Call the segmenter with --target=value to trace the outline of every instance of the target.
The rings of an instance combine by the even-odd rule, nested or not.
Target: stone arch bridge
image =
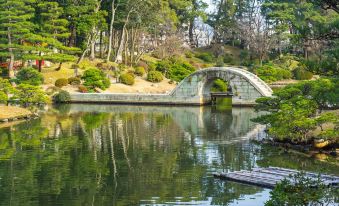
[[[75,93],[71,93],[71,102],[84,103],[116,103],[139,104],[156,104],[187,105],[202,105],[210,103],[211,99],[210,89],[211,89],[214,80],[219,78],[227,81],[233,92],[232,103],[234,105],[251,105],[255,104],[255,100],[260,97],[267,97],[272,96],[272,89],[262,80],[254,74],[244,69],[233,67],[214,67],[212,68],[203,69],[196,72],[187,77],[169,94],[137,94],[115,93],[97,93],[91,94]]]

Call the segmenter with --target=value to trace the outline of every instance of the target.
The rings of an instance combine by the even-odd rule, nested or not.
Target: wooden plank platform
[[[253,170],[249,171],[244,170],[240,171],[225,173],[218,173],[213,175],[219,178],[237,182],[254,185],[267,188],[274,188],[276,184],[280,182],[284,179],[288,179],[292,180],[290,176],[296,174],[300,171],[290,169],[275,167],[270,167],[266,168],[254,168]],[[339,186],[339,177],[331,175],[320,174],[321,181],[326,185],[331,186]],[[317,179],[319,174],[310,172],[304,172],[308,178]]]

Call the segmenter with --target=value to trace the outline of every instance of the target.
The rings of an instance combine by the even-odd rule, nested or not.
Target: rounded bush
[[[83,85],[79,85],[78,90],[82,93],[87,93],[88,92],[88,88],[87,87]]]
[[[161,72],[157,71],[150,71],[147,76],[147,80],[154,83],[161,82],[163,80],[163,76]]]
[[[135,83],[134,76],[128,73],[124,74],[123,73],[120,77],[121,84],[122,83],[128,85],[133,85]]]
[[[313,73],[308,71],[301,67],[299,67],[294,70],[293,71],[294,78],[298,80],[308,80],[312,79],[313,75]]]
[[[68,83],[71,85],[79,85],[81,82],[80,78],[76,77],[72,77],[68,78]]]
[[[138,76],[143,76],[145,74],[145,70],[144,67],[139,67],[141,66],[135,68],[135,74]]]
[[[43,84],[44,80],[44,79],[41,73],[39,73],[36,69],[32,68],[23,68],[17,73],[16,77],[19,84],[27,84],[31,85],[36,86]]]
[[[57,79],[55,83],[55,86],[61,88],[64,86],[67,86],[68,84],[68,80],[65,78],[59,78],[61,79]]]
[[[64,91],[60,91],[60,92],[56,94],[53,98],[54,102],[59,103],[67,103],[71,101],[71,97],[69,93],[70,92]]]
[[[110,81],[106,76],[106,74],[102,71],[96,68],[90,68],[85,71],[82,77],[82,78],[85,82],[84,83],[85,86],[90,88],[92,89],[96,87],[100,88],[100,89],[104,90],[110,87]]]

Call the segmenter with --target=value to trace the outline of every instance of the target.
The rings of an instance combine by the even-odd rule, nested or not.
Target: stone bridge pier
[[[116,93],[71,93],[71,102],[80,103],[113,103],[136,104],[154,104],[183,105],[203,105],[211,102],[211,97],[210,93],[214,80],[220,78],[227,82],[233,93],[232,102],[233,105],[251,105],[255,104],[255,100],[260,97],[269,97],[273,93],[270,87],[263,81],[260,78],[244,69],[232,67],[214,67],[212,68],[202,69],[185,78],[170,94],[138,94]]]

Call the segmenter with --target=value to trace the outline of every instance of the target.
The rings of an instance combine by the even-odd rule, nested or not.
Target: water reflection
[[[267,164],[267,155],[259,146],[249,143],[247,136],[256,133],[257,126],[249,121],[257,114],[250,108],[237,108],[220,112],[207,107],[165,107],[106,105],[62,105],[51,109],[39,119],[0,130],[0,205],[122,205],[179,204],[248,205],[249,200],[255,205],[262,205],[268,196],[268,191],[261,188],[217,180],[212,177],[213,171],[248,169],[261,164]]]

